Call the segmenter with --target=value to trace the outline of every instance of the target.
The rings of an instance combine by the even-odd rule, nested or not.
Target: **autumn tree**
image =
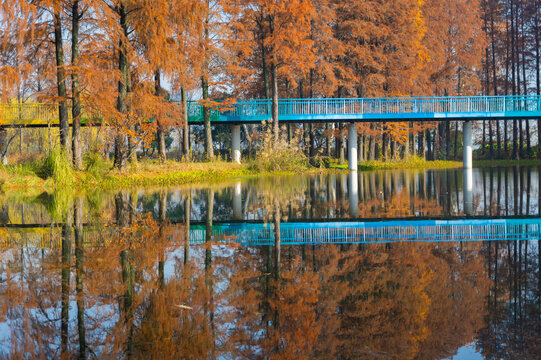
[[[262,59],[261,64],[263,77],[263,81],[267,81],[270,76],[269,87],[272,100],[271,110],[272,114],[274,138],[277,144],[280,130],[278,102],[279,96],[279,83],[280,79],[286,80],[295,85],[299,72],[304,73],[315,64],[315,51],[311,37],[311,20],[314,16],[314,7],[312,1],[299,1],[235,0],[229,2],[228,10],[235,21],[232,24],[236,44],[239,48],[238,55],[244,56],[253,54],[255,49],[261,50]],[[265,83],[263,88],[267,88]]]

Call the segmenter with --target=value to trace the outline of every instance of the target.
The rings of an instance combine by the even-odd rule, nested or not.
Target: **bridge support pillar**
[[[240,125],[233,125],[232,128],[232,154],[231,154],[233,163],[234,162],[240,164],[241,160],[241,149],[240,145],[241,141],[240,130]]]
[[[465,215],[469,215],[469,216],[473,214],[473,171],[470,167],[469,169],[465,168],[463,174],[463,189],[464,211]]]
[[[241,183],[239,180],[235,185],[233,189],[233,197],[232,201],[233,209],[233,219],[236,220],[242,220],[243,217],[242,212],[242,190]]]
[[[349,181],[348,188],[349,198],[349,202],[350,218],[358,218],[358,206],[359,208],[358,201],[358,171],[351,171],[349,174]]]
[[[463,123],[463,169],[471,169],[472,167],[472,120],[468,120]]]
[[[348,148],[348,166],[349,170],[357,171],[357,165],[358,158],[357,155],[357,142],[358,144],[357,135],[357,123],[350,123],[348,131],[349,135]]]

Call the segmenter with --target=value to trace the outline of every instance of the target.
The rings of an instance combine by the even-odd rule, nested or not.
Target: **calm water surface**
[[[112,192],[42,194],[24,199],[12,193],[0,195],[0,358],[89,358],[298,359],[535,359],[541,358],[540,180],[538,167],[475,168],[474,170],[360,172],[236,181],[213,187],[152,189]]]

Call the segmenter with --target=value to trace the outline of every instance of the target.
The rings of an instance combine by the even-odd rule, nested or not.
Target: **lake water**
[[[85,358],[302,359],[539,359],[541,353],[540,180],[538,167],[507,167],[464,170],[364,172],[270,178],[231,182],[220,185],[110,192],[39,194],[30,198],[7,193],[0,196],[0,358]]]

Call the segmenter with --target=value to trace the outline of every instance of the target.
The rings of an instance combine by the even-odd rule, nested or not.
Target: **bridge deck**
[[[336,99],[332,98],[318,99],[279,99],[279,120],[283,122],[356,122],[387,121],[416,121],[459,120],[541,118],[541,96],[476,96],[472,97],[389,98],[350,98]],[[255,123],[271,120],[271,100],[239,100],[227,111],[221,112],[215,111],[211,112],[211,121],[217,123]],[[195,102],[190,102],[188,108],[189,123],[201,123],[203,119],[201,104]]]
[[[530,119],[541,118],[541,96],[472,96],[470,97],[422,97],[400,98],[357,98],[289,99],[279,99],[279,119],[283,122],[339,122],[404,121],[467,120],[494,119]],[[55,104],[24,103],[21,104],[0,105],[0,127],[16,127],[20,126],[35,127],[58,126],[58,110]],[[211,121],[215,123],[233,124],[246,123],[258,123],[271,120],[271,100],[239,100],[226,111],[211,111]],[[202,106],[195,100],[188,103],[188,120],[190,124],[200,124],[203,120]],[[93,124],[100,124],[99,116],[92,116],[83,112],[83,125],[87,125],[87,118],[95,119]]]

